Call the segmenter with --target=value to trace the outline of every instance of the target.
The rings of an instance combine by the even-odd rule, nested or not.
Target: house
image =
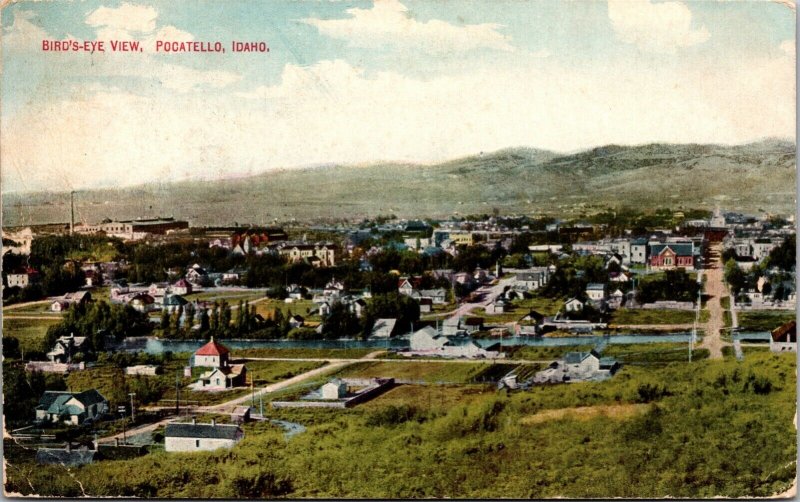
[[[630,244],[630,262],[634,264],[638,264],[643,265],[647,263],[647,257],[648,243],[647,239],[641,238],[639,239],[634,239]]]
[[[250,421],[251,417],[251,412],[250,407],[246,406],[237,406],[231,413],[231,421],[236,424],[240,424],[245,423]]]
[[[794,319],[771,331],[770,344],[770,352],[780,352],[787,351],[796,352],[797,350],[796,323]]]
[[[331,267],[335,266],[335,257],[337,250],[336,244],[328,243],[316,243],[316,244],[301,242],[284,242],[277,248],[280,256],[285,256],[290,262],[295,263],[301,261],[305,261],[317,267]]]
[[[72,334],[69,336],[63,336],[57,339],[52,350],[46,354],[49,360],[54,363],[70,363],[73,355],[87,351],[89,347],[86,337],[76,337]]]
[[[608,308],[613,309],[617,309],[621,307],[624,300],[624,295],[620,289],[616,289],[615,291],[610,294],[607,300],[607,304]]]
[[[190,366],[197,367],[207,367],[216,368],[225,367],[229,365],[230,350],[223,345],[215,342],[213,335],[209,342],[204,345],[195,352],[190,361]]]
[[[303,326],[305,321],[303,317],[299,315],[294,315],[289,318],[289,324],[291,328],[298,328]]]
[[[609,274],[609,280],[612,282],[626,283],[630,281],[630,277],[627,273],[623,272],[618,272],[620,273],[613,273]]]
[[[399,293],[407,296],[411,296],[416,289],[414,282],[418,282],[406,277],[407,278],[400,278],[399,280],[398,291]]]
[[[155,299],[147,293],[139,293],[132,297],[128,302],[131,307],[140,312],[146,313],[151,311],[155,309]]]
[[[446,304],[447,300],[447,293],[445,289],[441,288],[435,288],[437,289],[423,290],[419,290],[419,295],[420,299],[427,298],[431,299],[433,304]]]
[[[467,334],[471,334],[475,332],[483,330],[484,319],[480,317],[468,317],[458,324],[460,329],[464,330]]]
[[[426,326],[412,334],[410,338],[410,349],[413,351],[436,351],[449,344],[450,344],[449,340],[445,337],[437,333],[435,329],[429,326]]]
[[[161,367],[154,365],[133,365],[125,368],[125,374],[128,375],[153,376],[155,376],[161,373]]]
[[[194,264],[193,266],[188,269],[185,275],[185,279],[194,286],[201,286],[208,283],[209,279],[207,271],[198,264]]]
[[[606,290],[605,285],[601,283],[589,283],[586,288],[586,294],[589,300],[593,302],[601,302],[605,299],[606,293],[605,295]]]
[[[165,451],[173,452],[211,451],[221,448],[231,448],[244,437],[244,432],[238,425],[217,424],[214,419],[209,423],[197,423],[194,418],[191,423],[185,423],[171,422],[167,424],[165,432]]]
[[[501,299],[498,299],[486,306],[485,311],[488,314],[500,314],[505,312],[506,306],[506,302]]]
[[[201,375],[193,386],[197,390],[219,390],[239,387],[243,387],[247,385],[247,370],[245,364],[232,364],[224,366],[217,367]]]
[[[53,312],[61,312],[65,311],[70,307],[70,303],[62,299],[57,299],[51,303],[50,310]]]
[[[580,312],[583,310],[584,306],[583,302],[575,298],[569,298],[565,303],[565,312]]]
[[[148,290],[148,294],[149,294],[155,298],[164,296],[170,291],[170,287],[169,283],[163,282],[158,283],[153,283],[149,286]]]
[[[56,423],[64,423],[78,426],[88,420],[96,420],[108,411],[108,402],[97,390],[92,389],[77,393],[62,391],[46,391],[40,399],[39,404],[35,409],[37,421]]]
[[[534,291],[546,285],[550,274],[548,267],[534,267],[526,270],[516,272],[513,287],[515,289],[525,291]]]
[[[334,379],[321,386],[321,393],[322,399],[329,400],[334,400],[346,397],[347,393],[347,384],[343,381],[339,379]]]
[[[694,269],[694,247],[692,242],[683,242],[681,243],[651,243],[649,246],[649,267],[655,270],[664,270],[680,268],[690,269]]]
[[[615,374],[621,366],[614,358],[603,358],[595,349],[588,352],[567,352],[562,359],[554,362],[546,369],[536,373],[533,379],[533,383],[558,383],[580,381],[601,380],[609,378]]]
[[[40,276],[39,272],[30,267],[24,267],[7,274],[6,278],[8,287],[10,288],[15,287],[24,288],[32,284],[39,282]]]
[[[330,303],[326,302],[324,302],[319,304],[318,311],[320,316],[323,317],[328,316],[331,312],[331,307]]]
[[[337,297],[343,295],[345,291],[345,287],[343,283],[334,278],[326,284],[323,290],[323,295],[328,296],[333,296]]]
[[[420,298],[419,301],[420,313],[428,313],[432,312],[433,308],[433,300],[430,298]]]
[[[173,294],[180,295],[187,295],[193,293],[193,287],[191,283],[184,278],[181,278],[171,286],[171,290]]]
[[[364,300],[360,298],[350,303],[350,310],[354,313],[356,317],[361,318],[366,311],[367,305]]]
[[[162,309],[169,313],[178,312],[182,308],[189,302],[181,296],[176,294],[168,294],[163,297],[162,304]]]
[[[395,335],[397,319],[389,318],[379,318],[374,322],[370,336],[370,338],[389,338]]]

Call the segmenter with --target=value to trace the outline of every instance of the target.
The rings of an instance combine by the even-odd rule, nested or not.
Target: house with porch
[[[41,422],[58,423],[63,423],[71,425],[79,425],[88,420],[96,420],[108,411],[108,402],[95,388],[78,393],[63,391],[45,391],[35,409],[36,420]]]

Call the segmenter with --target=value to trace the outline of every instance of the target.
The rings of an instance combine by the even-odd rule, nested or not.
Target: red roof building
[[[219,368],[228,366],[230,350],[225,346],[214,341],[213,336],[210,341],[195,352],[193,358],[193,366],[210,367]]]

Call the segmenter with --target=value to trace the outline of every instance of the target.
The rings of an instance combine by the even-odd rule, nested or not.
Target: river
[[[658,334],[647,333],[643,334],[590,335],[559,337],[513,337],[482,339],[474,339],[475,342],[484,347],[500,343],[504,346],[518,345],[541,346],[560,346],[593,345],[600,343],[612,344],[663,343],[667,342],[688,343],[691,333],[680,333]],[[222,340],[220,341],[230,349],[271,348],[351,349],[358,348],[381,349],[400,349],[409,347],[408,335],[390,339],[378,340]],[[125,339],[118,350],[131,351],[142,351],[153,354],[159,354],[166,351],[177,352],[193,352],[206,342],[200,341],[163,340],[152,338]],[[769,333],[736,333],[735,338],[744,341],[768,341]],[[450,340],[456,344],[463,344],[473,340],[468,337],[454,338]]]

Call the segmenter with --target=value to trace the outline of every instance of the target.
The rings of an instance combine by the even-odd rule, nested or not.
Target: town
[[[541,448],[549,434],[565,434],[583,448],[618,454],[609,440],[701,442],[696,426],[709,420],[702,410],[716,410],[718,420],[735,418],[735,406],[765,406],[784,419],[794,413],[796,322],[794,216],[695,209],[643,211],[623,207],[584,214],[577,218],[491,214],[405,221],[390,215],[332,225],[291,221],[274,225],[194,226],[191,222],[161,215],[92,223],[70,222],[3,229],[3,377],[7,490],[64,496],[92,495],[209,497],[337,496],[329,470],[306,462],[338,462],[330,451],[318,459],[309,453],[322,433],[337,451],[383,465],[384,461],[360,448],[385,435],[391,443],[404,444],[403,463],[422,453],[418,445],[453,445],[458,455],[437,457],[448,469],[447,484],[467,474],[454,464],[478,451],[489,460]],[[793,464],[751,479],[746,492],[737,491],[749,463],[733,464],[722,455],[706,462],[728,462],[720,494],[771,494],[787,488],[794,478]],[[221,456],[226,450],[269,466],[269,476],[252,469],[235,473],[217,490],[198,484],[216,460],[194,456],[199,451]],[[379,496],[410,497],[460,494],[444,485],[416,485],[380,468],[395,483]],[[163,462],[196,473],[192,482],[154,484],[147,475]],[[703,467],[695,463],[680,480],[662,480],[675,496],[704,484]],[[772,421],[758,421],[762,438],[794,434]],[[561,493],[543,463],[538,475],[545,494]],[[774,466],[780,455],[765,456],[770,444],[754,443],[753,457]],[[502,493],[529,497],[513,475]],[[124,465],[135,471],[126,480],[115,474]],[[481,439],[459,439],[465,431],[476,431]],[[310,468],[317,482],[299,477]]]

